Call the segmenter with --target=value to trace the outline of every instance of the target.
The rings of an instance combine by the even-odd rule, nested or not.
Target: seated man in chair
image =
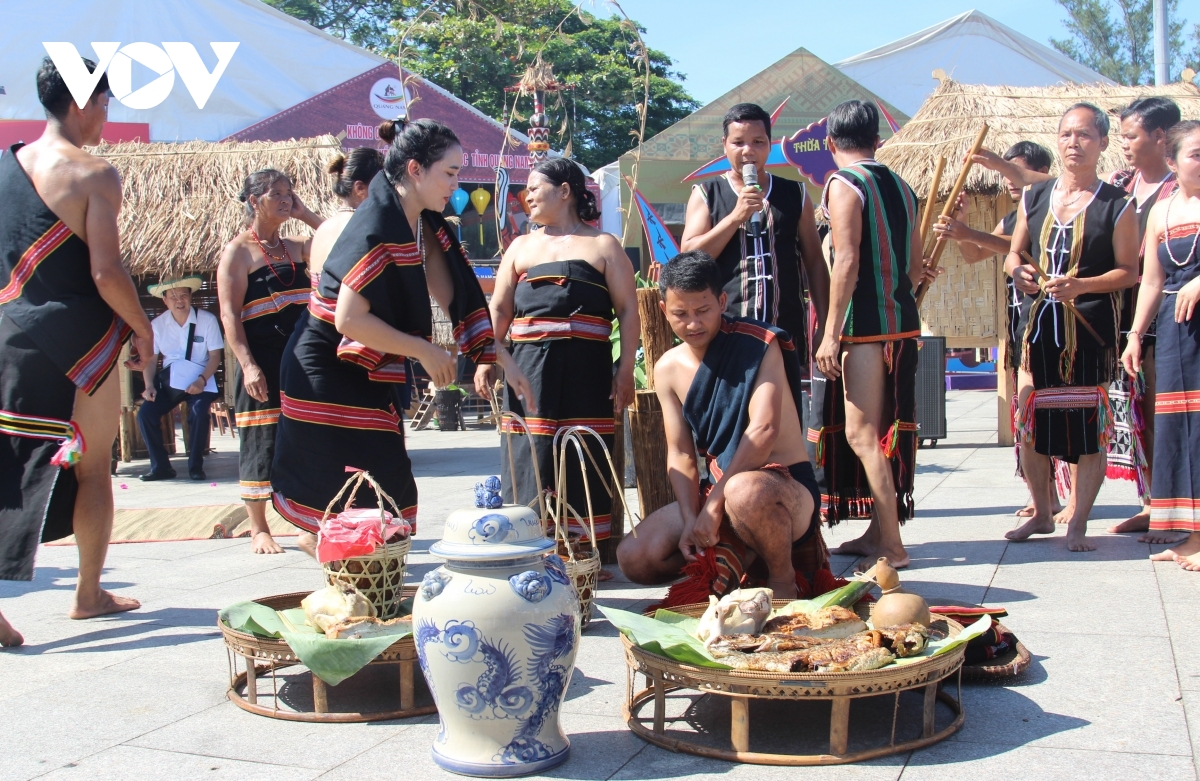
[[[819,530],[820,493],[807,452],[800,417],[799,361],[788,333],[752,319],[723,316],[726,302],[718,266],[705,251],[682,252],[663,267],[660,280],[663,312],[682,344],[667,352],[654,367],[655,388],[663,410],[668,453],[667,469],[678,501],[651,514],[617,548],[618,561],[624,574],[638,584],[661,584],[689,576],[671,589],[664,606],[706,601],[709,594],[721,596],[741,586],[767,585],[778,599],[822,593],[838,585],[828,569],[828,555]],[[706,457],[710,482],[700,482],[696,448]]]
[[[168,459],[161,432],[161,418],[183,402],[188,403],[190,426],[188,468],[191,480],[206,480],[202,461],[209,447],[210,420],[209,411],[211,403],[218,398],[214,375],[223,358],[223,339],[219,322],[214,314],[192,307],[192,294],[202,286],[199,275],[165,281],[147,288],[151,294],[163,297],[167,310],[152,321],[156,348],[163,358],[162,370],[158,372],[158,355],[149,357],[143,372],[145,382],[144,399],[137,416],[139,428],[149,453],[152,470],[139,478],[145,482],[174,478],[176,474]]]

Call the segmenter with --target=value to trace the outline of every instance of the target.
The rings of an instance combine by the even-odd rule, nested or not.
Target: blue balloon
[[[469,201],[469,194],[464,190],[460,188],[455,191],[449,199],[457,215],[461,215]]]

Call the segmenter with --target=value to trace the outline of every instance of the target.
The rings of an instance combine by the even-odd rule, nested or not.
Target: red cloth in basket
[[[318,533],[317,556],[319,562],[323,563],[372,554],[386,540],[408,537],[411,532],[411,526],[402,519],[397,520],[389,511],[382,514],[387,526],[382,528],[379,508],[350,508],[325,520],[321,525]]]

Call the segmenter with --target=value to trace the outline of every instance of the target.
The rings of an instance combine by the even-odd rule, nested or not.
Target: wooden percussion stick
[[[941,216],[946,217],[952,216],[956,208],[958,198],[964,188],[969,174],[974,164],[973,158],[981,150],[989,128],[986,121],[979,131],[972,145],[967,154],[964,164],[945,204]],[[939,237],[930,256],[932,270],[936,271],[940,256],[945,247],[945,241],[944,237]],[[916,295],[916,304],[919,309],[931,283],[925,281],[919,286]]]
[[[1077,309],[1072,301],[1054,299],[1060,303],[1075,316],[1077,320],[1101,346],[1105,346],[1106,342]],[[1039,280],[1039,285],[1044,291],[1044,284],[1051,279],[1037,264],[1029,253],[1022,249],[1021,256],[1033,269]]]
[[[942,177],[947,161],[944,156],[939,156],[936,165],[920,225],[920,232],[922,248],[926,246],[928,234],[931,226],[933,215],[933,210]]]

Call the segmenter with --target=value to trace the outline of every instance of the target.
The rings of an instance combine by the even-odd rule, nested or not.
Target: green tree
[[[590,169],[606,164],[632,148],[640,122],[639,105],[643,97],[643,63],[633,44],[642,28],[613,16],[607,19],[574,10],[571,0],[434,0],[424,3],[413,0],[267,0],[276,7],[318,27],[387,55],[396,56],[398,33],[415,21],[404,44],[403,60],[405,67],[428,79],[501,122],[508,120],[514,97],[504,89],[513,86],[539,53],[561,82],[572,87],[548,102],[551,127],[561,135],[552,144],[561,149],[570,141],[573,156]],[[649,49],[650,95],[646,117],[647,138],[666,128],[699,107],[681,83],[685,77],[672,69],[673,61],[662,52]],[[524,131],[533,104],[527,99],[519,103],[514,128]],[[418,18],[425,8],[432,12]]]
[[[1051,44],[1062,53],[1123,85],[1152,84],[1154,79],[1153,0],[1055,0],[1069,13],[1065,25],[1072,35],[1068,39],[1051,39]],[[1166,0],[1169,24],[1168,44],[1172,59],[1170,72],[1174,77],[1181,72],[1185,58],[1182,33],[1186,23],[1177,14],[1178,0]]]

